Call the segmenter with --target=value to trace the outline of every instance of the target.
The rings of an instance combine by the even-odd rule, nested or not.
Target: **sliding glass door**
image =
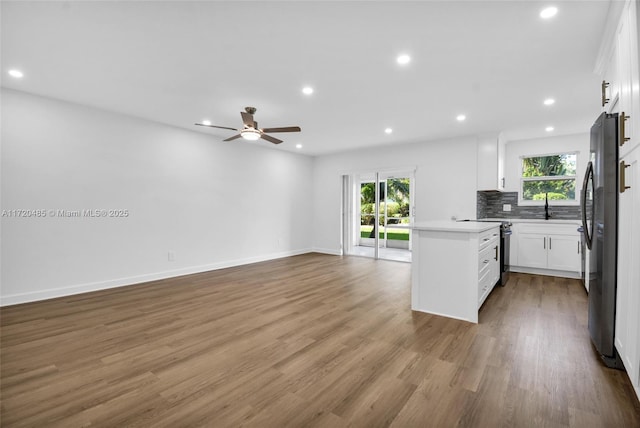
[[[407,261],[411,261],[411,232],[409,228],[413,221],[413,205],[412,201],[413,185],[413,170],[404,172],[375,172],[351,176],[352,187],[346,185],[343,191],[355,190],[352,197],[342,199],[348,204],[351,198],[353,209],[347,211],[358,213],[351,218],[347,216],[343,218],[345,222],[353,221],[353,227],[344,228],[344,230],[353,230],[354,235],[343,235],[345,253],[384,259]]]

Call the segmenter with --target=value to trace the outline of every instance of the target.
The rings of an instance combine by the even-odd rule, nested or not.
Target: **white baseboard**
[[[343,255],[341,250],[329,249],[322,248],[318,248],[314,247],[312,251],[318,253],[326,254],[331,255],[341,256]]]
[[[74,295],[84,293],[132,285],[152,281],[232,267],[271,260],[303,254],[309,253],[315,251],[310,249],[303,249],[276,253],[261,256],[239,259],[204,265],[189,267],[167,271],[152,273],[97,282],[73,285],[74,286],[56,288],[32,292],[0,296],[0,307],[32,302]]]
[[[550,276],[567,278],[576,279],[580,279],[581,277],[580,273],[576,272],[568,271],[550,270],[546,269],[534,268],[515,266],[510,266],[508,271],[512,272],[543,275]]]

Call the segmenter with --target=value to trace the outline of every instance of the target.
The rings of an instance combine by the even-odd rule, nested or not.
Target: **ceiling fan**
[[[254,120],[253,116],[256,111],[256,107],[245,107],[245,112],[240,112],[244,124],[243,128],[239,129],[208,124],[200,123],[196,123],[195,125],[238,131],[240,133],[222,141],[230,141],[241,137],[245,139],[254,141],[261,138],[272,143],[277,144],[282,143],[282,140],[272,137],[266,133],[293,132],[300,132],[301,128],[297,126],[270,128],[258,128],[258,123]]]

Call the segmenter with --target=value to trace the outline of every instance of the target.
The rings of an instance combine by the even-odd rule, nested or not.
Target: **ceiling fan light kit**
[[[247,139],[245,140],[255,141],[261,138],[261,136],[260,132],[254,129],[247,129],[242,131],[241,130],[241,134],[242,138]]]
[[[253,115],[256,111],[256,107],[245,107],[245,111],[240,113],[244,124],[243,128],[239,129],[228,127],[212,125],[207,121],[209,123],[197,123],[194,125],[204,126],[222,129],[233,130],[239,132],[239,133],[222,141],[230,141],[241,137],[247,140],[255,141],[261,138],[274,144],[279,144],[283,141],[267,134],[267,133],[290,132],[300,132],[301,128],[297,126],[269,128],[258,128],[258,123],[254,120]]]

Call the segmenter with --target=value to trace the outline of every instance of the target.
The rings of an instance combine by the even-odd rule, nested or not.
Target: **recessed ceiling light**
[[[387,134],[391,134],[393,131],[393,129],[391,128],[387,128],[383,131]]]
[[[550,132],[554,130],[554,127],[550,126],[547,126],[545,129],[546,132]]]
[[[555,100],[551,98],[547,98],[549,99],[545,99],[543,103],[545,104],[543,105],[549,106],[554,104],[555,102]]]
[[[204,125],[210,126],[212,123],[211,121],[207,120],[203,120],[202,123]]]
[[[402,54],[397,57],[397,63],[401,65],[405,65],[409,63],[411,61],[411,57],[409,55],[405,54]]]
[[[301,149],[303,147],[302,144],[296,144],[296,146],[294,146],[298,149]]]
[[[314,90],[312,87],[307,86],[302,89],[302,91],[305,95],[309,95],[313,94]]]
[[[9,75],[15,78],[21,78],[25,75],[20,70],[14,69],[12,69],[8,71],[8,73]]]
[[[461,114],[456,117],[456,120],[461,122],[466,120],[466,115],[462,114]]]
[[[551,6],[544,9],[540,12],[540,17],[544,19],[548,19],[556,15],[558,11],[559,10],[555,7]]]

